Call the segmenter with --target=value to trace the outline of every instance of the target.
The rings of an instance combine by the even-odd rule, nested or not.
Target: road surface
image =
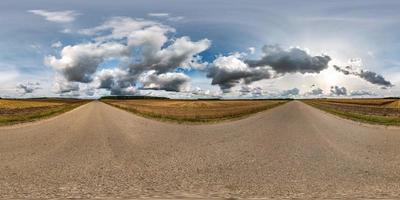
[[[278,198],[345,197],[351,198],[360,197],[400,197],[400,130],[377,127],[366,127],[328,114],[297,101],[286,104],[241,120],[210,125],[182,125],[155,121],[143,118],[100,102],[92,102],[70,112],[52,119],[26,125],[0,128],[0,198],[101,198],[110,197],[131,198],[158,197],[162,198],[231,197]]]

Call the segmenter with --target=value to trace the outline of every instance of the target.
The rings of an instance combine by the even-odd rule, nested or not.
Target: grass
[[[278,106],[286,102],[285,100],[155,100],[157,99],[145,100],[138,99],[136,100],[101,100],[108,104],[131,112],[144,117],[165,121],[170,121],[180,123],[213,123],[243,117]]]
[[[339,116],[348,119],[361,122],[373,124],[385,125],[389,125],[400,126],[400,109],[397,105],[399,100],[377,99],[347,99],[343,100],[337,99],[320,99],[318,100],[304,100],[304,102],[310,105],[325,111]]]
[[[29,99],[19,100],[9,99],[0,99],[0,125],[8,125],[20,123],[33,121],[57,115],[66,112],[82,105],[88,101],[84,100],[68,99]]]

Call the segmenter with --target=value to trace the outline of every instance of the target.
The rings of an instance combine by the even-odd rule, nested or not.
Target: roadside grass
[[[390,103],[383,99],[382,102],[386,102],[380,104],[378,100],[376,102],[376,106],[367,106],[371,103],[364,103],[359,100],[354,100],[354,102],[348,102],[352,100],[345,100],[347,105],[348,104],[356,104],[352,107],[348,108],[350,106],[346,105],[346,109],[341,108],[340,103],[330,104],[330,102],[325,100],[304,100],[303,102],[307,103],[307,104],[327,112],[341,117],[355,121],[371,124],[383,125],[388,126],[400,126],[400,108],[391,108],[389,109],[384,106]],[[365,110],[369,110],[371,112],[366,114]],[[385,114],[385,110],[389,110],[390,112],[386,113]],[[358,111],[362,108],[363,112]],[[350,109],[353,108],[353,110]]]
[[[0,102],[0,126],[9,125],[26,122],[30,122],[49,117],[57,115],[71,110],[80,106],[88,102],[90,102],[86,100],[67,100],[69,99],[61,100],[56,100],[52,99],[46,100],[33,100],[29,99],[25,100],[8,100],[2,99]]]
[[[118,108],[126,110],[140,116],[158,120],[179,123],[191,123],[195,124],[202,123],[215,123],[235,119],[240,119],[255,113],[270,109],[288,102],[285,100],[216,100],[212,101],[202,100],[101,100],[105,103]]]

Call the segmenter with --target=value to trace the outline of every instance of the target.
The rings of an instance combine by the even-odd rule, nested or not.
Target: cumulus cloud
[[[169,72],[164,74],[158,74],[154,71],[149,71],[140,78],[140,81],[143,85],[143,89],[152,89],[169,91],[173,91],[178,92],[183,90],[185,85],[189,82],[190,78],[186,75],[182,73]]]
[[[36,82],[35,83],[29,82],[25,83],[24,85],[24,83],[20,83],[16,86],[18,90],[21,90],[23,94],[33,93],[35,90],[40,89],[40,83]]]
[[[330,91],[331,95],[336,96],[346,96],[347,94],[347,89],[345,87],[335,86],[331,86]]]
[[[277,45],[265,45],[262,50],[264,55],[261,59],[257,60],[246,60],[246,63],[251,67],[269,66],[279,74],[294,73],[298,72],[301,73],[318,73],[328,67],[328,63],[331,59],[330,57],[325,55],[319,56],[313,56],[309,55],[306,51],[298,48],[291,48],[286,50]]]
[[[300,91],[298,88],[295,88],[291,89],[282,91],[280,95],[283,97],[289,97],[299,95]]]
[[[385,87],[392,87],[393,85],[390,81],[386,80],[383,76],[371,71],[359,69],[359,68],[354,66],[348,65],[350,66],[341,67],[334,65],[334,69],[346,75],[353,75],[361,78],[373,84]]]
[[[59,23],[68,23],[74,21],[78,15],[80,15],[81,14],[77,12],[72,10],[62,11],[56,11],[38,10],[29,10],[28,12],[38,15],[43,17],[48,21]]]
[[[214,60],[208,72],[207,77],[212,78],[212,85],[219,85],[219,86],[223,92],[230,92],[231,88],[240,82],[244,82],[245,84],[249,84],[253,82],[258,80],[267,79],[271,77],[269,70],[265,67],[257,67],[251,68],[245,63],[241,60],[235,55],[231,55],[229,56],[221,56]]]
[[[176,72],[177,68],[192,69],[202,69],[207,63],[202,63],[201,58],[198,54],[204,51],[210,47],[211,43],[208,39],[204,39],[197,41],[193,41],[188,37],[184,36],[172,39],[168,37],[169,33],[175,32],[175,29],[157,22],[145,20],[122,17],[115,17],[108,20],[101,25],[96,27],[81,30],[80,33],[93,37],[93,41],[79,44],[66,46],[62,49],[59,57],[53,56],[46,56],[45,63],[58,71],[67,81],[71,82],[90,83],[95,82],[98,88],[109,90],[113,95],[134,94],[140,85],[144,89],[155,89],[173,91],[178,91],[189,81],[189,77],[181,73]],[[109,69],[98,70],[101,64],[111,59],[117,60],[119,66]]]
[[[73,81],[86,83],[91,82],[92,76],[97,70],[99,64],[110,58],[116,57],[129,56],[129,51],[125,45],[113,42],[107,43],[88,43],[75,45],[71,46],[67,46],[62,49],[60,58],[56,58],[55,56],[47,56],[45,59],[45,64],[52,67],[63,74],[67,81]]]
[[[328,56],[312,56],[302,49],[296,48],[292,48],[285,50],[276,45],[265,45],[262,50],[264,54],[259,60],[245,60],[246,55],[238,54],[218,57],[211,65],[208,72],[207,77],[212,78],[212,85],[219,85],[223,92],[230,92],[231,88],[240,83],[249,84],[253,82],[265,79],[269,79],[278,77],[288,73],[318,73],[328,67],[328,62],[332,59]],[[253,48],[250,52],[254,52]]]

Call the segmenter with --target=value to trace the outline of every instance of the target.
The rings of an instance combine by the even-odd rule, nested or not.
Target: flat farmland
[[[400,125],[400,99],[313,99],[311,100],[304,100],[304,102],[308,104],[330,113],[338,115],[342,117],[358,121],[369,123],[387,125]]]
[[[89,101],[86,100],[70,99],[0,99],[0,125],[7,125],[31,121],[52,116],[68,111],[81,105]]]
[[[262,111],[269,109],[287,102],[284,100],[174,100],[142,99],[136,99],[134,100],[102,100],[103,102],[116,107],[121,108],[142,116],[163,120],[179,122],[215,122],[234,118],[238,118]]]

